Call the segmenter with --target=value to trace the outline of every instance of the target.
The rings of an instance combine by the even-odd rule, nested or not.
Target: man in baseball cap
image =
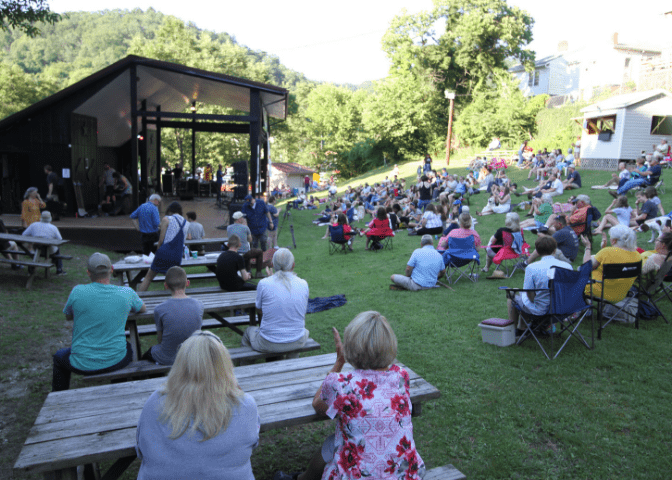
[[[144,303],[131,288],[112,285],[110,281],[113,269],[110,259],[106,254],[94,253],[87,262],[87,271],[92,283],[74,286],[63,311],[67,320],[73,320],[73,333],[71,347],[58,350],[53,357],[52,391],[60,391],[69,389],[71,372],[83,375],[91,375],[111,372],[127,366],[132,361],[132,350],[125,337],[125,326],[128,315],[132,312],[138,313],[146,310]]]

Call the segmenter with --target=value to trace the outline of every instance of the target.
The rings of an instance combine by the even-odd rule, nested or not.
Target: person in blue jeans
[[[101,253],[94,253],[88,260],[87,271],[92,283],[85,285],[78,285],[73,288],[63,311],[67,320],[73,320],[73,333],[71,347],[58,350],[53,357],[52,391],[68,390],[72,371],[81,375],[89,375],[106,373],[120,369],[128,365],[132,359],[131,345],[126,341],[125,328],[127,318],[130,312],[139,313],[146,311],[146,307],[135,291],[130,288],[111,285],[112,266],[108,256]]]
[[[651,186],[655,186],[659,179],[662,172],[662,170],[657,158],[647,155],[647,160],[649,160],[649,168],[645,171],[641,172],[639,177],[630,180],[618,188],[617,192],[609,191],[610,194],[616,198],[631,189],[642,185]]]

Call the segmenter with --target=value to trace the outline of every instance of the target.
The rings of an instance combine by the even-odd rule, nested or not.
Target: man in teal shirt
[[[145,311],[146,307],[135,291],[127,287],[121,287],[110,284],[112,266],[108,256],[100,253],[94,253],[88,260],[87,272],[91,280],[91,284],[74,286],[63,311],[67,320],[73,320],[73,334],[71,347],[58,350],[53,359],[52,391],[68,390],[71,372],[86,375],[106,373],[123,368],[131,362],[132,358],[131,348],[125,337],[125,323],[130,312],[140,313]]]

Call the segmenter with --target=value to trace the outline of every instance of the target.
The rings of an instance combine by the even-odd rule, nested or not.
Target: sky
[[[390,64],[381,47],[381,40],[392,19],[404,9],[411,13],[432,9],[432,0],[342,0],[336,3],[311,0],[256,0],[252,2],[204,0],[96,0],[48,0],[51,10],[56,12],[116,9],[152,8],[194,24],[202,29],[228,33],[242,45],[274,55],[287,67],[305,74],[307,78],[318,81],[359,84],[365,81],[385,78]],[[635,5],[625,0],[606,2],[594,0],[567,0],[550,2],[541,0],[509,0],[509,4],[525,9],[535,20],[531,47],[539,58],[555,53],[557,45],[562,40],[568,40],[570,50],[594,43],[610,41],[612,33],[619,32],[619,43],[656,44],[666,41],[664,30],[672,31],[672,19],[663,17],[662,13],[672,10],[672,4],[667,0],[642,0]]]

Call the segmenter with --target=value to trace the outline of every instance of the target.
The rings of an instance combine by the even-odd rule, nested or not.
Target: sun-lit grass
[[[309,282],[311,297],[345,294],[349,303],[342,307],[307,316],[307,328],[323,348],[313,354],[333,352],[331,326],[342,330],[358,312],[377,309],[389,319],[399,340],[398,358],[442,391],[441,399],[424,404],[422,416],[414,418],[414,431],[419,452],[429,467],[452,463],[469,478],[574,479],[668,478],[672,463],[669,453],[672,431],[667,408],[672,398],[670,383],[672,327],[659,320],[643,322],[639,331],[630,325],[610,325],[592,352],[572,341],[558,359],[549,362],[532,343],[504,348],[482,343],[478,323],[485,318],[506,316],[505,298],[497,286],[522,286],[523,274],[518,272],[511,280],[490,281],[482,276],[477,285],[462,281],[449,290],[444,288],[413,293],[388,290],[390,274],[403,272],[409,256],[420,240],[401,231],[395,238],[393,251],[367,252],[360,238],[356,239],[353,254],[329,256],[323,229],[311,224],[315,211],[294,211],[281,227],[280,246],[291,246],[289,223],[293,224],[297,245],[295,254],[297,274]],[[35,417],[50,388],[50,356],[60,344],[69,342],[69,331],[60,311],[73,284],[84,280],[82,265],[88,249],[69,245],[65,253],[78,255],[68,270],[73,274],[48,284],[38,281],[30,294],[2,277],[1,304],[2,385],[17,380],[27,383],[27,392],[21,397],[1,397],[0,408],[8,420],[3,420],[0,441],[7,439],[2,450],[0,475],[6,478]],[[275,470],[294,471],[303,469],[332,426],[326,422],[264,433],[252,459],[256,479],[269,480]],[[485,242],[503,222],[504,215],[484,217],[476,227]],[[590,191],[588,186],[583,189],[603,212],[612,199],[605,191]],[[585,184],[603,183],[610,174],[603,172],[581,172]],[[349,183],[376,182],[388,175],[392,165]],[[419,161],[400,164],[401,175],[412,181]],[[481,210],[488,196],[478,195],[471,198],[472,208]],[[520,184],[527,173],[512,168],[509,176]],[[649,249],[648,234],[639,234],[639,246]],[[239,341],[234,334],[222,334],[228,346]],[[137,461],[122,478],[135,478]],[[672,193],[661,197],[666,208],[672,206]],[[449,169],[456,173],[466,172],[463,165]],[[668,304],[663,311],[670,317],[672,310]]]

